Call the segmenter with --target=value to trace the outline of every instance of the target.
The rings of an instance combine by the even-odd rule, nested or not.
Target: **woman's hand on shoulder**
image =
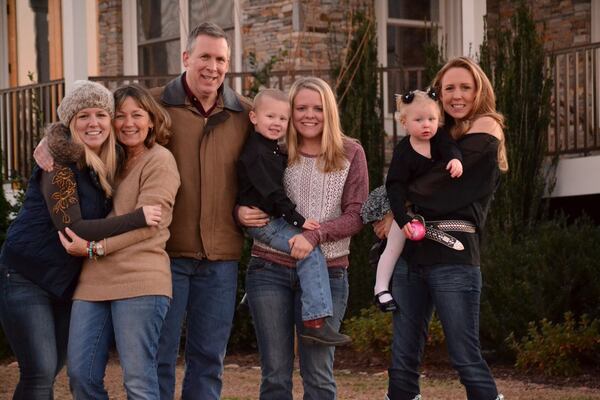
[[[468,132],[466,133],[477,133],[481,132],[489,134],[495,137],[500,141],[503,137],[503,133],[502,129],[500,125],[496,120],[491,117],[487,116],[483,116],[474,120]]]

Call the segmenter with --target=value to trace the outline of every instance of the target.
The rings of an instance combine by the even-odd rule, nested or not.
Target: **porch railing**
[[[15,178],[24,179],[29,177],[33,164],[32,152],[35,146],[43,135],[43,128],[46,124],[57,120],[56,109],[64,94],[64,81],[58,80],[50,82],[0,90],[0,148],[2,152],[1,175],[3,182]],[[401,93],[413,87],[422,87],[422,67],[412,68],[380,68],[376,84],[381,98],[388,97],[384,104],[388,112],[381,116],[387,121],[389,132],[392,136],[387,147],[392,147],[398,136],[397,124],[390,118],[393,114],[393,93]],[[330,70],[299,70],[295,71],[273,71],[265,86],[287,89],[294,80],[302,76],[318,76],[335,85],[335,78]],[[150,88],[163,85],[173,78],[173,74],[163,76],[97,76],[89,79],[100,82],[112,90],[121,85],[134,82]],[[249,95],[258,86],[251,72],[227,73],[226,82],[244,94]]]
[[[64,83],[61,79],[46,83],[23,86],[15,88],[0,90],[0,149],[2,153],[2,177],[4,181],[11,179],[24,179],[30,175],[33,163],[32,154],[34,148],[43,133],[43,127],[48,123],[57,120],[56,109],[64,94]]]
[[[548,54],[546,61],[553,80],[551,121],[548,131],[548,154],[587,154],[600,151],[600,105],[598,97],[600,93],[600,42],[556,51]]]

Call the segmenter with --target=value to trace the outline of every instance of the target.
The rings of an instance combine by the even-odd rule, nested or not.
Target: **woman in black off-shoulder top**
[[[489,368],[481,355],[479,336],[480,297],[482,284],[480,265],[480,239],[494,192],[498,185],[500,174],[508,169],[503,129],[503,117],[495,110],[495,97],[489,79],[475,62],[465,57],[451,59],[439,72],[431,85],[439,91],[445,116],[445,127],[456,140],[463,155],[463,177],[453,180],[441,163],[410,185],[408,196],[414,212],[424,217],[429,233],[425,240],[418,242],[408,241],[401,258],[396,265],[392,286],[392,294],[400,309],[393,316],[393,345],[387,397],[391,400],[407,400],[420,399],[419,372],[429,322],[435,308],[442,324],[452,365],[458,373],[469,400],[491,400],[504,398],[498,392]],[[375,225],[377,235],[385,235],[391,221],[389,217]],[[388,195],[392,200],[395,181],[388,177],[387,186]]]

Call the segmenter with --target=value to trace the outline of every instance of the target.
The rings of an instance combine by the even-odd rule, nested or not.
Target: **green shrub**
[[[344,332],[352,337],[352,347],[358,354],[381,356],[389,357],[391,352],[392,336],[392,313],[383,313],[375,306],[362,309],[357,316],[350,318],[344,322]],[[437,346],[444,343],[444,338],[442,326],[438,318],[434,315],[430,324],[427,345]]]
[[[571,376],[580,372],[582,364],[597,364],[600,360],[600,320],[596,319],[592,321],[585,315],[581,317],[579,322],[574,318],[572,313],[568,312],[564,317],[564,323],[553,323],[544,318],[538,324],[531,322],[526,336],[517,341],[514,335],[510,335],[507,341],[517,354],[516,367],[522,370],[536,370],[551,376],[561,375],[566,376]]]
[[[484,285],[481,303],[481,330],[482,340],[498,350],[507,351],[505,339],[512,331],[518,338],[526,334],[529,321],[536,321],[544,318],[551,321],[558,321],[562,319],[565,312],[572,312],[576,315],[588,314],[592,319],[600,318],[600,273],[600,245],[600,229],[588,218],[582,218],[568,225],[565,217],[560,217],[539,224],[535,230],[525,230],[515,238],[506,233],[500,232],[490,233],[483,248],[482,267]]]
[[[378,81],[377,39],[376,24],[373,7],[369,5],[367,9],[348,13],[351,19],[353,34],[346,56],[334,73],[338,77],[335,87],[343,130],[346,135],[358,139],[363,147],[367,158],[370,187],[375,188],[383,183],[384,141],[385,132],[383,128],[381,114],[383,108],[377,85],[373,83]],[[374,278],[375,274],[368,261],[369,248],[375,239],[371,226],[364,228],[361,232],[353,236],[351,243],[350,254],[349,285],[352,294],[348,301],[348,315],[356,315],[359,310],[369,305],[373,295]]]

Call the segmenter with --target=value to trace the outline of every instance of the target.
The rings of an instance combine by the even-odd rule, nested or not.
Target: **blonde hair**
[[[104,142],[101,147],[99,156],[95,153],[84,143],[75,130],[75,126],[76,118],[72,118],[69,127],[72,139],[74,142],[82,145],[84,150],[84,160],[78,163],[80,167],[87,166],[91,169],[96,172],[101,186],[107,197],[112,197],[113,190],[112,185],[117,168],[116,140],[113,128],[111,123],[108,137]]]
[[[324,172],[331,172],[343,169],[347,160],[344,149],[344,140],[351,140],[342,132],[338,109],[334,95],[330,86],[322,79],[315,77],[304,77],[295,81],[289,91],[289,98],[291,105],[293,115],[296,95],[303,89],[315,91],[320,95],[323,109],[323,131],[321,137],[321,150],[319,156],[319,167]],[[288,162],[290,165],[299,161],[299,144],[298,133],[293,122],[289,128],[287,136],[288,156]]]
[[[496,98],[490,81],[479,65],[471,59],[466,57],[458,57],[448,61],[438,72],[433,80],[432,85],[438,92],[443,97],[441,85],[443,77],[447,71],[453,68],[462,68],[468,71],[474,79],[475,85],[475,96],[473,102],[473,106],[468,115],[464,118],[460,120],[456,120],[451,132],[453,137],[457,139],[465,135],[472,125],[473,120],[482,117],[489,117],[495,120],[503,130],[504,126],[504,117],[496,109]],[[500,170],[504,172],[508,170],[508,164],[504,132],[501,130],[501,137],[498,149],[498,165]]]
[[[398,121],[403,122],[406,118],[408,111],[412,105],[427,103],[434,104],[438,113],[438,124],[440,127],[443,123],[443,115],[440,108],[439,103],[430,96],[427,92],[419,90],[415,90],[410,92],[408,92],[414,96],[411,101],[407,103],[402,100],[407,96],[405,95],[396,95],[396,107],[397,111],[395,117]]]
[[[288,95],[284,92],[278,89],[270,88],[266,88],[257,93],[253,101],[253,110],[256,111],[261,107],[263,100],[270,99],[276,101],[288,103],[289,102]]]

